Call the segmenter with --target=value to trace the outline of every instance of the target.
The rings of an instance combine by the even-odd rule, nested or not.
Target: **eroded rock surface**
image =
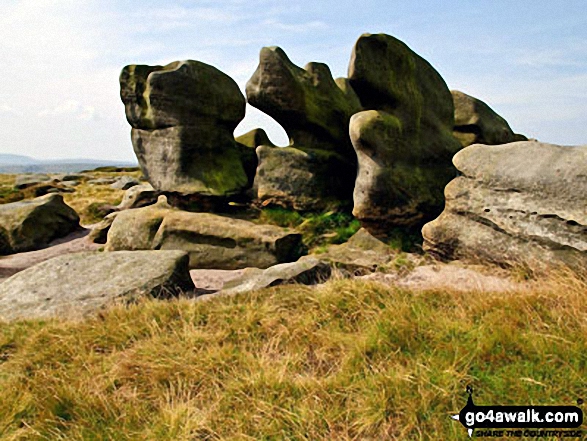
[[[119,212],[109,228],[106,249],[111,251],[118,250],[145,250],[152,249],[189,251],[190,257],[190,267],[204,269],[222,269],[229,270],[250,267],[266,268],[273,265],[297,260],[304,251],[300,234],[275,226],[259,225],[246,221],[205,213],[194,213],[173,209],[162,199],[156,205]]]
[[[572,265],[587,260],[587,146],[571,147],[528,141],[497,146],[475,145],[465,148],[454,157],[454,164],[462,174],[446,186],[446,207],[441,216],[423,227],[424,249],[443,258],[456,259],[484,260],[504,265],[526,264],[534,266],[554,262],[561,262]]]
[[[280,153],[271,154],[268,149],[258,150],[259,166],[263,173],[257,173],[255,184],[260,200],[298,208],[310,208],[305,201],[312,200],[314,204],[319,204],[321,197],[340,198],[350,200],[354,181],[356,160],[348,134],[348,123],[351,116],[362,108],[350,85],[343,80],[334,81],[328,67],[322,63],[308,63],[303,70],[291,62],[283,50],[277,47],[270,47],[261,49],[259,67],[247,84],[246,91],[249,103],[271,116],[283,126],[290,139],[290,148]],[[306,188],[299,185],[298,175],[278,170],[263,161],[272,160],[277,154],[287,162],[297,164],[296,170],[307,170],[308,194],[304,194]],[[319,172],[330,174],[330,181],[337,179],[336,185],[325,186],[325,177],[318,177]]]
[[[499,115],[484,102],[478,99],[459,91],[453,90],[451,93],[453,98],[455,110],[455,124],[453,134],[461,143],[463,147],[478,143],[492,145],[505,144],[519,140],[520,135],[515,135],[506,120]]]
[[[201,62],[189,60],[175,62],[163,67],[159,66],[131,65],[124,68],[120,76],[121,98],[125,105],[127,120],[131,124],[133,147],[145,176],[156,190],[212,196],[224,196],[237,193],[250,186],[251,182],[244,169],[241,156],[243,152],[233,137],[234,130],[245,114],[245,99],[234,80],[217,69]]]
[[[79,227],[79,217],[76,212],[63,201],[63,196],[56,194],[49,194],[38,198],[0,205],[0,255],[36,250],[42,248],[53,240],[67,235]]]
[[[45,319],[49,318],[76,319],[94,313],[114,303],[128,303],[133,302],[146,295],[162,298],[166,298],[193,291],[194,287],[189,274],[187,253],[179,251],[144,251],[124,252],[109,253],[89,252],[63,255],[31,267],[14,275],[0,284],[0,320],[8,321],[19,319]]]
[[[456,171],[451,162],[451,158],[462,146],[453,136],[454,112],[452,97],[443,79],[429,63],[411,50],[402,42],[386,34],[365,34],[359,38],[354,48],[349,69],[349,81],[366,110],[353,116],[350,123],[350,132],[352,143],[357,155],[359,167],[354,192],[354,215],[367,227],[376,231],[397,226],[414,228],[422,225],[439,214],[443,205],[443,188],[455,175]]]

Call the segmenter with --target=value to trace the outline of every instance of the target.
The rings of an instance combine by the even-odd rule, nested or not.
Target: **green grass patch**
[[[152,300],[126,308],[115,308],[85,322],[26,322],[0,325],[0,439],[54,439],[271,440],[275,439],[348,440],[371,439],[412,440],[467,440],[466,430],[451,418],[466,402],[465,386],[474,386],[477,405],[573,404],[587,392],[587,301],[585,280],[567,281],[560,285],[508,294],[464,293],[441,291],[416,292],[357,281],[335,281],[314,289],[297,286],[285,286],[232,297],[216,298],[205,302]]]
[[[289,228],[294,228],[301,232],[304,238],[304,242],[307,247],[311,249],[319,249],[329,244],[339,244],[345,242],[361,228],[360,222],[348,213],[334,211],[330,211],[322,213],[302,213],[281,208],[266,208],[261,211],[258,222],[276,225]]]

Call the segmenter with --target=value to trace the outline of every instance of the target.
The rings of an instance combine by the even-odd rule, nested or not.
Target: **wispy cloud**
[[[283,31],[298,33],[302,33],[311,31],[322,30],[328,29],[328,25],[322,21],[313,21],[301,23],[286,23],[273,18],[272,19],[263,20],[263,25],[276,29]]]
[[[98,112],[94,106],[84,105],[78,101],[74,100],[67,100],[52,108],[45,108],[38,113],[39,118],[40,117],[72,116],[81,120],[90,120],[99,118]]]

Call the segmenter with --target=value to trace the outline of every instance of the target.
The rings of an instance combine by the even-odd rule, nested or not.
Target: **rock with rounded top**
[[[587,161],[587,146],[571,147],[528,141],[495,146],[477,144],[465,148],[454,157],[454,164],[461,173],[445,189],[446,207],[442,215],[423,227],[424,249],[442,258],[489,261],[503,265],[529,265],[536,267],[556,262],[571,265],[587,265],[587,176],[585,172]]]
[[[349,118],[362,108],[349,84],[343,80],[334,80],[328,67],[322,63],[309,63],[302,69],[291,62],[283,50],[277,47],[266,47],[261,50],[258,68],[247,84],[246,91],[249,103],[271,116],[282,125],[290,139],[289,150],[278,149],[270,155],[266,149],[260,154],[258,149],[259,170],[273,169],[273,164],[263,164],[264,160],[287,156],[288,163],[297,163],[304,158],[308,159],[301,167],[309,180],[300,186],[299,173],[287,171],[259,174],[255,178],[255,188],[264,189],[259,197],[264,204],[278,199],[291,208],[305,205],[307,200],[335,197],[350,201],[352,197],[352,188],[356,173],[356,158],[351,145],[348,133]],[[321,174],[336,176],[340,184],[335,187],[323,186],[326,181]],[[277,173],[281,182],[275,185]]]
[[[244,169],[241,156],[243,152],[234,139],[233,131],[245,115],[245,99],[234,80],[214,67],[197,61],[177,61],[166,66],[131,65],[124,68],[120,76],[121,98],[125,105],[127,119],[133,128],[132,133],[133,146],[146,179],[158,190],[186,194],[200,194],[210,196],[225,196],[238,193],[250,186],[251,182]]]
[[[0,205],[0,255],[36,250],[42,248],[53,240],[64,236],[79,228],[79,217],[76,212],[63,201],[63,196],[56,194],[50,194],[30,200],[26,200]]]
[[[396,38],[383,34],[364,34],[358,40],[354,47],[349,69],[349,81],[365,109],[371,109],[353,115],[350,124],[350,133],[353,146],[357,154],[359,166],[354,192],[354,215],[368,228],[385,230],[394,227],[417,228],[440,213],[443,206],[442,189],[456,173],[450,159],[462,146],[453,136],[454,112],[452,97],[443,79],[431,65]]]
[[[463,147],[476,143],[492,145],[504,144],[516,141],[516,136],[505,119],[499,115],[484,102],[478,99],[459,91],[451,90],[455,109],[455,122],[453,134],[461,143]]]
[[[247,147],[254,149],[261,145],[270,146],[275,146],[270,140],[268,136],[264,130],[260,128],[257,128],[250,131],[235,138],[237,142]]]
[[[7,321],[26,319],[78,319],[95,314],[111,305],[133,303],[146,296],[161,298],[168,298],[183,294],[190,294],[195,288],[189,274],[187,253],[179,251],[142,251],[128,252],[122,251],[113,253],[93,252],[86,252],[63,255],[38,264],[14,275],[0,284],[0,320]]]

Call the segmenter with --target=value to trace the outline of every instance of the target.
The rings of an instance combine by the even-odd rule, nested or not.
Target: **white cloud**
[[[285,23],[274,18],[263,20],[263,25],[276,29],[283,31],[298,33],[302,33],[312,31],[320,30],[324,30],[328,28],[327,24],[321,21],[313,21],[302,23]]]

